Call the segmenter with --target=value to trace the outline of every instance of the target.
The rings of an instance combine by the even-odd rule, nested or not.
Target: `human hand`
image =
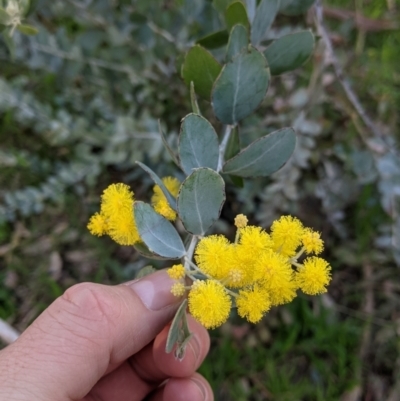
[[[208,332],[197,322],[188,315],[188,323],[193,336],[189,343],[183,361],[176,360],[173,354],[165,354],[165,348],[168,326],[181,301],[170,293],[172,281],[165,272],[158,272],[136,281],[116,286],[109,286],[87,283],[78,284],[69,289],[43,312],[21,336],[17,341],[0,352],[0,399],[11,401],[78,401],[137,401],[145,399],[153,401],[186,400],[196,401],[213,400],[211,388],[204,378],[195,372],[207,354],[209,347]]]

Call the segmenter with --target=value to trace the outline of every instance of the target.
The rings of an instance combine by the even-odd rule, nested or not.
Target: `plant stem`
[[[189,266],[191,264],[195,265],[192,262],[193,254],[198,241],[198,237],[193,235],[186,254],[185,259],[185,270],[186,270],[190,271]]]

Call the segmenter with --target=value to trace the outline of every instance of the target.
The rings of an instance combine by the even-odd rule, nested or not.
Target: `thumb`
[[[145,277],[137,281],[114,287],[89,283],[78,284],[70,288],[47,309],[39,317],[21,336],[17,341],[0,353],[3,367],[7,365],[4,377],[0,376],[0,400],[3,395],[12,395],[12,385],[20,393],[26,388],[26,399],[66,400],[83,398],[103,375],[140,350],[156,336],[172,318],[181,300],[173,296],[170,291],[172,281],[165,272],[161,271]],[[33,394],[40,396],[31,398]]]

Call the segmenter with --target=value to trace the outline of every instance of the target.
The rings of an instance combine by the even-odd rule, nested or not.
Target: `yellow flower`
[[[167,270],[167,274],[173,279],[181,279],[185,277],[185,269],[183,265],[182,264],[178,264],[173,266]]]
[[[183,296],[186,290],[184,284],[179,282],[180,283],[174,283],[171,288],[171,292],[173,295],[178,297]]]
[[[195,253],[195,257],[198,267],[205,273],[219,280],[227,278],[231,267],[232,251],[233,251],[232,244],[222,235],[211,235],[202,239],[197,246]]]
[[[258,286],[254,286],[252,289],[239,291],[239,295],[236,299],[236,304],[238,309],[238,313],[241,317],[245,318],[252,323],[256,323],[261,320],[265,312],[266,312],[270,309],[271,305],[267,292]]]
[[[269,250],[263,254],[259,261],[259,264],[257,268],[257,272],[262,272],[262,276],[260,279],[260,283],[264,289],[268,292],[270,299],[272,305],[278,305],[290,302],[295,298],[297,286],[294,280],[293,271],[287,259],[283,256],[271,250]]]
[[[237,228],[243,228],[247,226],[248,220],[246,216],[242,214],[240,214],[236,216],[234,220],[234,223]]]
[[[106,219],[107,225],[107,232],[114,241],[121,245],[132,245],[140,240],[139,234],[134,220],[133,203],[133,194],[128,185],[121,183],[113,184],[104,190],[101,199],[101,214]]]
[[[315,295],[327,292],[326,287],[331,280],[331,268],[328,263],[328,262],[321,258],[317,257],[310,257],[304,260],[303,265],[296,274],[296,281],[300,289],[306,294],[311,295]]]
[[[231,298],[227,293],[223,285],[214,280],[208,280],[206,281],[197,282],[195,286],[194,285],[188,295],[189,310],[193,317],[201,323],[205,328],[214,328],[220,326],[228,319],[231,307]]]
[[[111,218],[120,213],[128,210],[132,212],[133,208],[133,193],[130,189],[128,185],[121,183],[112,184],[107,188],[103,191],[101,199],[101,214],[107,218]]]
[[[257,275],[256,268],[258,261],[262,254],[272,246],[272,242],[269,236],[261,227],[251,226],[246,226],[246,227],[239,229],[239,243],[233,246],[233,255],[230,262],[230,278],[236,278],[236,280],[229,280],[227,283],[228,286],[235,288],[241,287],[253,284]]]
[[[260,227],[254,226],[246,226],[240,230],[240,238],[239,243],[243,249],[247,251],[249,255],[258,254],[263,251],[273,246],[270,236]]]
[[[303,245],[307,253],[308,254],[309,254],[313,253],[317,255],[321,253],[322,252],[324,247],[324,243],[322,239],[320,238],[320,234],[317,232],[309,228],[305,228],[303,233],[302,240]]]
[[[138,242],[140,242],[140,237],[134,220],[133,209],[129,210],[123,210],[118,214],[114,215],[108,219],[108,233],[112,239],[116,242],[121,245],[133,245]]]
[[[159,186],[155,185],[153,188],[154,193],[151,199],[151,201],[155,211],[171,221],[175,220],[177,216],[176,212],[171,208],[169,204],[167,199]],[[180,181],[173,177],[164,177],[162,180],[165,186],[174,197],[176,197],[179,191],[180,185]]]
[[[273,241],[273,249],[278,252],[285,256],[291,257],[295,255],[296,249],[300,246],[304,228],[301,222],[297,218],[290,216],[283,216],[278,220],[274,221],[271,227],[271,237]]]
[[[104,216],[100,213],[95,213],[90,219],[88,224],[87,227],[92,235],[101,236],[107,233],[107,222]]]

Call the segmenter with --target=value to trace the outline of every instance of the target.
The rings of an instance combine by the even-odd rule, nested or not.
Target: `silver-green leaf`
[[[262,0],[258,6],[252,25],[251,34],[251,41],[253,45],[258,45],[272,24],[275,19],[276,15],[279,10],[280,0]]]
[[[186,311],[187,303],[187,298],[181,304],[176,313],[172,322],[167,336],[166,347],[166,353],[171,353],[176,344],[175,357],[180,360],[182,360],[185,354],[186,347],[192,336],[189,329],[187,319]]]
[[[243,25],[237,24],[232,29],[229,38],[226,54],[226,60],[229,61],[231,60],[241,52],[246,49],[249,43],[249,38],[248,31]]]
[[[135,276],[135,279],[138,279],[144,277],[153,273],[157,271],[154,267],[150,265],[147,265],[145,266],[139,270]]]
[[[142,242],[137,242],[139,243],[135,243],[134,246],[135,250],[142,256],[149,259],[158,260],[167,260],[170,258],[168,257],[163,257],[154,253],[155,252],[150,251],[148,247]]]
[[[134,203],[134,209],[135,221],[141,238],[151,253],[169,259],[179,259],[185,255],[186,251],[182,241],[178,233],[172,224],[162,216],[155,212],[151,206],[143,202],[138,201]]]
[[[280,12],[287,15],[296,15],[305,13],[313,4],[316,0],[281,0],[280,8]]]
[[[176,211],[176,200],[175,198],[169,191],[165,186],[163,182],[154,171],[152,171],[149,167],[142,163],[138,161],[135,162],[142,168],[142,169],[148,173],[155,183],[155,184],[159,186],[166,198],[171,208],[175,211]]]
[[[311,31],[307,30],[286,35],[276,40],[269,45],[265,51],[264,54],[267,59],[270,69],[272,75],[278,75],[295,69],[301,66],[313,53],[315,42],[314,36]]]
[[[217,170],[219,145],[217,135],[212,125],[203,117],[193,113],[188,115],[182,120],[181,131],[179,138],[179,152],[180,162],[183,170],[187,175],[191,174],[194,168],[204,167],[208,167],[214,170]]]
[[[296,136],[293,128],[286,128],[276,131],[256,140],[234,157],[225,163],[223,169],[223,173],[231,174],[242,177],[246,177],[267,176],[277,171],[285,164],[292,154],[295,148],[296,142]]]
[[[250,46],[248,50],[241,53],[225,65],[215,83],[212,92],[212,105],[216,116],[222,123],[233,125],[250,114],[257,108],[264,98],[267,91],[270,78],[269,70],[265,57],[257,50]]]
[[[183,225],[188,232],[195,235],[204,235],[214,222],[219,218],[222,207],[225,201],[225,186],[224,181],[220,175],[214,171],[208,168],[200,168],[195,170],[182,184],[177,198],[178,212]]]

